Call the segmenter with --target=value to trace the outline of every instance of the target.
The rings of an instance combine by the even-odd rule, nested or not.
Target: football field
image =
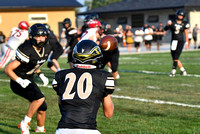
[[[176,77],[169,77],[168,75],[171,70],[172,64],[171,56],[169,52],[157,53],[148,53],[136,54],[120,55],[119,64],[119,69],[120,79],[116,80],[117,85],[112,97],[115,107],[114,115],[110,119],[104,118],[102,107],[100,107],[97,118],[97,129],[103,134],[180,134],[196,134],[200,133],[200,51],[183,51],[180,59],[188,74],[187,76],[181,76],[178,68]],[[23,98],[14,94],[10,88],[9,79],[2,70],[0,72],[0,114],[0,134],[18,134],[21,132],[17,127],[18,124],[24,117],[28,108],[29,102]],[[49,85],[46,87],[40,86],[40,87],[46,98],[47,106],[48,106],[45,126],[48,134],[54,134],[61,115],[57,103],[57,96],[51,85],[52,80],[54,76],[53,72],[49,70],[45,64],[41,69],[50,81]],[[62,69],[69,68],[66,57],[62,57],[58,60]],[[36,126],[36,117],[34,116],[30,124],[31,130],[30,129],[31,134],[34,134],[34,130]],[[42,85],[41,80],[35,75],[36,84]]]

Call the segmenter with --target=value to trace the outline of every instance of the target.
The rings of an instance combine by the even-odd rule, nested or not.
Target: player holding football
[[[169,76],[172,77],[174,77],[176,74],[176,70],[177,66],[179,67],[181,71],[181,75],[185,76],[186,75],[187,75],[186,71],[183,66],[180,60],[179,59],[180,55],[181,55],[184,44],[188,45],[188,32],[189,24],[185,21],[183,21],[183,20],[185,16],[185,11],[182,9],[178,9],[176,13],[176,20],[174,21],[168,21],[168,22],[164,29],[165,31],[167,30],[171,30],[172,34],[172,38],[171,45],[170,50],[171,48],[171,53],[173,61],[173,65],[172,70]],[[183,32],[185,35],[185,43],[184,41],[184,37]]]
[[[24,118],[20,123],[18,127],[21,129],[21,133],[24,134],[29,134],[29,125],[32,118],[35,113],[37,112],[37,128],[34,130],[37,132],[45,132],[44,126],[45,122],[46,113],[47,107],[44,96],[37,85],[34,81],[34,74],[37,73],[40,78],[43,82],[45,87],[47,85],[49,81],[47,77],[44,76],[44,75],[39,68],[46,62],[50,53],[52,49],[50,45],[48,43],[47,45],[48,37],[48,31],[44,25],[42,24],[37,23],[37,24],[32,25],[29,31],[29,40],[24,42],[22,45],[20,45],[16,52],[16,59],[7,65],[5,69],[5,73],[11,78],[10,85],[11,88],[14,93],[30,101],[29,109],[28,109],[27,113]]]
[[[108,72],[98,69],[101,65],[101,60],[102,56],[103,56],[99,47],[96,43],[90,40],[83,40],[78,43],[73,50],[74,68],[70,69],[63,70],[56,73],[55,78],[52,83],[52,85],[58,96],[60,104],[60,110],[62,115],[61,119],[58,124],[57,130],[55,134],[64,134],[68,133],[75,134],[100,134],[96,127],[96,119],[97,113],[101,102],[102,104],[105,117],[110,118],[113,114],[114,110],[114,106],[111,99],[111,95],[114,90],[114,79],[112,75]]]
[[[3,49],[4,53],[4,54],[0,62],[0,69],[4,67],[5,67],[5,66],[9,61],[14,60],[15,56],[15,52],[16,50],[19,46],[20,45],[27,39],[28,39],[28,34],[29,24],[25,21],[21,21],[18,25],[18,27],[16,27],[12,28],[11,32],[10,37],[7,43],[4,47]]]

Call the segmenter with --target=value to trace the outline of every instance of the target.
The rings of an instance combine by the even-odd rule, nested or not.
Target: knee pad
[[[52,62],[48,62],[47,67],[50,68],[54,65],[53,64]]]
[[[46,111],[47,109],[47,105],[45,101],[44,101],[40,107],[39,106],[38,111]]]

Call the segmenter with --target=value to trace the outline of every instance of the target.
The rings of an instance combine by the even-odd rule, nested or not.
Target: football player
[[[72,57],[72,53],[74,46],[78,43],[79,39],[80,36],[77,34],[77,30],[76,29],[71,27],[71,23],[72,24],[70,19],[69,18],[65,18],[67,19],[64,19],[63,24],[64,29],[61,36],[62,38],[66,38],[67,40],[66,48],[66,52],[68,55],[68,62],[70,66],[70,68],[73,68]]]
[[[106,64],[108,68],[108,72],[112,72],[112,74],[115,80],[120,78],[120,76],[118,72],[119,59],[120,53],[119,55],[119,50],[118,45],[114,50],[110,51],[106,51],[102,50],[103,55],[102,62],[102,68],[105,68]],[[105,31],[106,26],[105,26],[102,24],[100,28],[101,29],[100,31],[102,32],[99,32],[100,38],[102,38],[107,35],[104,33]]]
[[[98,39],[100,39],[100,35],[99,32],[101,32],[100,26],[101,28],[101,23],[97,20],[91,20],[93,21],[89,21],[88,24],[88,29],[82,34],[81,39],[82,40],[89,39],[97,43],[98,45]]]
[[[28,39],[28,34],[29,24],[25,21],[21,21],[18,25],[18,27],[16,27],[12,28],[11,32],[10,37],[6,45],[5,45],[3,49],[4,53],[3,51],[4,54],[0,62],[0,69],[4,67],[5,67],[5,66],[9,61],[14,60],[15,56],[15,52],[16,50],[19,46],[20,45],[27,39]]]
[[[185,21],[183,21],[183,20],[185,16],[185,11],[182,9],[178,9],[176,13],[176,20],[174,21],[168,21],[168,22],[164,29],[165,31],[167,30],[171,30],[172,34],[172,39],[170,48],[171,50],[172,60],[173,58],[173,63],[172,70],[169,76],[172,77],[174,77],[176,73],[176,70],[177,66],[179,67],[181,71],[181,75],[185,76],[187,73],[180,60],[179,59],[180,55],[181,55],[184,44],[187,45],[188,45],[188,28],[190,27],[188,23]],[[184,40],[184,33],[185,35],[185,43]]]
[[[63,53],[64,50],[63,49],[61,45],[58,41],[56,36],[52,30],[50,29],[50,25],[45,23],[44,25],[45,25],[49,32],[49,36],[48,41],[49,45],[51,45],[52,49],[53,50],[49,56],[48,60],[48,64],[47,66],[54,72],[60,71],[60,66],[57,60]]]
[[[81,134],[85,133],[90,134],[100,134],[96,127],[96,119],[97,113],[101,102],[103,106],[104,116],[110,118],[113,114],[114,110],[114,106],[111,99],[111,95],[114,90],[114,79],[112,75],[104,70],[100,70],[102,54],[99,46],[94,42],[90,40],[81,40],[75,47],[73,51],[73,56],[74,68],[70,69],[62,70],[56,73],[52,85],[54,89],[57,93],[59,100],[60,109],[62,116],[58,124],[57,130],[55,134],[61,134],[72,133]]]
[[[44,75],[39,68],[46,62],[51,51],[51,47],[48,43],[47,45],[48,37],[48,31],[46,27],[42,24],[39,23],[32,25],[29,30],[29,40],[25,41],[22,45],[20,45],[16,52],[16,59],[14,60],[6,66],[5,71],[5,72],[11,79],[10,87],[14,93],[30,101],[29,109],[28,109],[27,113],[24,118],[19,124],[18,126],[21,130],[21,134],[29,134],[29,125],[32,118],[35,113],[37,112],[37,128],[34,130],[37,132],[45,132],[44,126],[47,107],[47,105],[45,101],[45,97],[42,93],[37,85],[34,81],[34,74],[37,73],[37,74],[43,82],[45,87],[47,85],[49,81],[47,77],[44,76]]]

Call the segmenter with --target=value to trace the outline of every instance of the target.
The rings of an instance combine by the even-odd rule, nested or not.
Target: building
[[[4,32],[4,34],[8,37],[12,28],[13,27],[17,27],[19,22],[23,20],[24,21],[26,21],[31,25],[35,23],[48,23],[51,27],[51,28],[55,33],[57,36],[61,32],[62,26],[62,21],[66,18],[70,18],[72,21],[72,26],[76,26],[75,15],[75,8],[83,6],[80,3],[75,0],[55,0],[57,1],[51,0],[0,0],[1,1],[0,8],[0,30]]]
[[[86,15],[92,13],[98,13],[99,16],[101,20],[106,22],[112,25],[113,28],[116,28],[119,24],[123,25],[124,28],[127,24],[132,26],[134,30],[138,28],[138,27],[142,27],[144,24],[153,25],[157,26],[161,21],[164,25],[168,22],[169,19],[173,19],[178,8],[179,9],[183,9],[187,12],[185,19],[186,20],[190,23],[192,29],[197,23],[200,28],[200,0],[124,0],[119,2],[118,2],[94,9],[77,14],[80,15]],[[165,42],[169,42],[171,36],[165,36],[164,39]],[[200,33],[198,38],[200,43]],[[166,35],[170,35],[169,31]]]

